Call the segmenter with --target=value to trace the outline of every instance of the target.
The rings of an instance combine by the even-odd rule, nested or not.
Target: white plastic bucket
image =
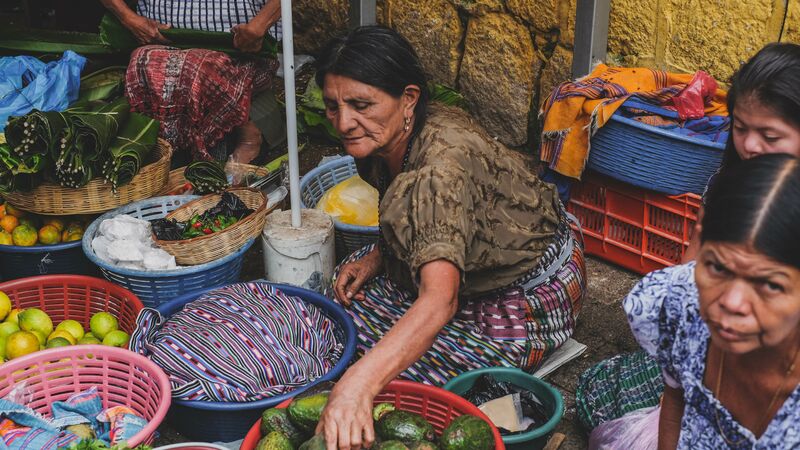
[[[291,227],[291,211],[277,211],[267,216],[262,234],[263,255],[266,279],[271,282],[291,284],[319,292],[329,285],[333,273],[335,262],[334,231],[332,219],[326,213],[313,209],[302,209],[301,214],[302,225],[299,229]]]

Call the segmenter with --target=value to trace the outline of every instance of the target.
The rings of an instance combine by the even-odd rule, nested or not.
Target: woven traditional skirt
[[[572,334],[586,288],[585,266],[582,243],[571,229],[565,218],[556,234],[556,238],[544,254],[537,268],[512,286],[473,299],[462,299],[457,314],[439,333],[432,347],[413,365],[404,372],[400,377],[435,385],[442,385],[452,378],[466,371],[478,368],[500,366],[520,368],[528,372],[534,372],[547,356],[569,339]],[[383,275],[366,283],[363,288],[366,297],[365,301],[353,301],[348,310],[354,320],[358,333],[358,358],[370,350],[408,310],[416,299],[416,295],[402,288]],[[344,263],[359,259],[371,250],[370,245],[349,256]]]

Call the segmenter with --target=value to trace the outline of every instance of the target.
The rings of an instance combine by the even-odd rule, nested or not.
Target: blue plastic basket
[[[25,246],[0,246],[0,280],[11,280],[33,276],[53,274],[74,274],[94,276],[99,276],[100,271],[84,254],[81,248],[81,240],[52,245],[24,247]]]
[[[680,135],[624,117],[615,113],[608,122],[595,133],[591,140],[591,149],[589,153],[588,167],[596,171],[618,180],[640,187],[672,195],[688,193],[702,194],[710,176],[720,167],[725,144]]]
[[[309,290],[284,284],[269,283],[288,295],[299,297],[305,301],[318,307],[336,323],[335,333],[340,342],[344,342],[344,349],[341,358],[329,372],[305,386],[285,394],[254,402],[222,402],[173,400],[167,419],[179,433],[191,439],[212,442],[232,442],[243,438],[254,422],[260,418],[262,412],[283,402],[323,382],[336,380],[347,368],[356,351],[356,331],[352,318],[342,307],[320,294]],[[219,287],[186,294],[156,308],[165,318],[177,312],[186,304],[196,299],[201,295]]]
[[[87,258],[99,267],[105,278],[122,286],[136,294],[145,306],[154,307],[184,294],[213,286],[239,281],[245,252],[253,245],[254,239],[249,240],[245,245],[235,252],[215,261],[204,264],[163,271],[145,271],[119,268],[97,257],[91,247],[91,243],[101,222],[120,214],[127,214],[143,220],[152,220],[165,217],[168,213],[197,198],[196,195],[157,197],[129,204],[104,214],[98,218],[87,228],[82,241],[82,249]]]
[[[307,173],[300,181],[301,203],[303,208],[314,208],[325,192],[337,184],[357,174],[357,170],[354,160],[351,156],[345,156],[321,165]],[[340,261],[357,250],[367,245],[377,242],[379,235],[379,227],[352,225],[343,223],[334,219],[336,258]]]

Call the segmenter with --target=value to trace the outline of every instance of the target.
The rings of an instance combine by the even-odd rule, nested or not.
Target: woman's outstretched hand
[[[373,251],[356,261],[342,265],[340,269],[334,285],[334,293],[339,303],[345,306],[349,306],[353,299],[360,301],[365,300],[365,295],[362,289],[363,285],[372,278],[380,273],[382,267],[382,263],[380,253],[377,247]]]
[[[327,405],[323,412],[315,433],[324,435],[327,449],[354,450],[371,447],[375,439],[372,415],[373,396],[366,390],[363,383],[351,383],[344,379],[336,384],[329,397]]]
[[[260,51],[263,44],[264,37],[267,30],[254,20],[251,21],[251,22],[234,26],[231,30],[234,36],[233,42],[235,47],[243,52],[256,53]]]
[[[139,43],[143,45],[154,44],[168,44],[170,41],[160,34],[160,30],[170,28],[170,26],[139,15],[133,14],[124,20],[123,24],[134,36]]]

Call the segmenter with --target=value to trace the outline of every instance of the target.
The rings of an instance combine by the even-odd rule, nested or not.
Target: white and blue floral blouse
[[[683,389],[685,405],[681,426],[678,449],[781,449],[800,448],[800,392],[797,387],[777,413],[762,436],[757,440],[751,431],[739,424],[703,383],[703,377],[710,333],[699,313],[699,300],[694,278],[695,262],[671,267],[647,275],[637,284],[624,301],[624,307],[633,333],[641,346],[658,360],[666,383],[674,388]]]

